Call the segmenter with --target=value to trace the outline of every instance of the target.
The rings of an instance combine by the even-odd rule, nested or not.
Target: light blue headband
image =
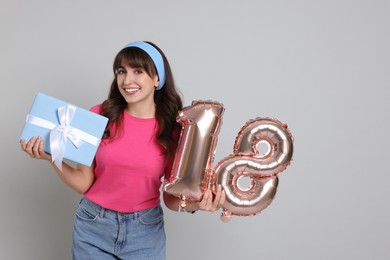
[[[134,42],[127,44],[124,48],[132,47],[136,47],[141,49],[147,53],[150,56],[154,63],[157,70],[157,72],[159,79],[159,84],[155,90],[159,90],[164,86],[166,78],[165,75],[165,69],[163,59],[161,54],[156,48],[149,44],[145,42]]]

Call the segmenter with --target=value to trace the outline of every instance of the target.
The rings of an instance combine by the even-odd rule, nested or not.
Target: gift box
[[[61,169],[62,159],[67,159],[87,166],[91,165],[108,121],[107,118],[95,113],[42,93],[38,93],[27,116],[26,121],[19,139],[25,139],[27,143],[31,137],[36,137],[41,136],[44,141],[44,150],[52,156],[52,161]]]

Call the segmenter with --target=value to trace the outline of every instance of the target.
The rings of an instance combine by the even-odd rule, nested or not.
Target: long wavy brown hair
[[[154,100],[156,107],[156,111],[155,116],[158,122],[157,140],[164,150],[166,156],[171,156],[175,145],[177,141],[174,137],[173,132],[181,127],[176,121],[176,117],[183,106],[181,97],[175,85],[171,69],[168,61],[161,49],[151,42],[146,42],[153,46],[161,53],[164,62],[166,77],[166,81],[164,85],[160,90],[156,90],[154,94]],[[113,139],[123,133],[123,110],[127,107],[127,103],[119,91],[115,75],[111,85],[108,97],[103,103],[102,106],[101,114],[109,119],[109,123],[105,130],[103,137]],[[113,68],[114,76],[117,69],[121,66],[122,62],[126,62],[131,67],[141,67],[152,77],[158,74],[153,61],[147,53],[141,49],[136,47],[129,47],[121,50],[116,56],[113,63]],[[109,130],[109,125],[115,125],[116,132],[112,134]]]

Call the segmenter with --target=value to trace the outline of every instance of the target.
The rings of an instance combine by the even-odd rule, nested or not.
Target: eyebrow
[[[131,68],[136,69],[146,69],[142,66],[141,65],[133,66],[129,65],[131,64],[126,64],[124,67],[122,64],[120,65],[115,69],[117,69],[121,68],[125,69],[126,65]]]
[[[128,64],[129,67],[135,69],[144,69],[141,65],[133,66],[132,66]]]

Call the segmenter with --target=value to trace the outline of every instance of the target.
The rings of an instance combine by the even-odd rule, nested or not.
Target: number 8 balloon
[[[228,221],[233,215],[242,216],[253,216],[268,206],[274,198],[278,184],[278,174],[285,170],[292,160],[293,148],[293,138],[287,126],[276,119],[264,118],[258,118],[248,121],[241,129],[236,137],[233,150],[233,154],[223,159],[212,170],[212,164],[223,115],[224,109],[221,103],[209,101],[193,101],[191,106],[183,108],[176,120],[183,125],[172,168],[170,180],[165,180],[163,190],[180,198],[184,201],[189,200],[199,201],[206,188],[220,184],[226,193],[226,201],[223,207],[222,221]],[[243,188],[239,181],[244,178],[248,178],[252,181],[249,187]],[[263,154],[258,147],[264,143],[269,149]]]
[[[278,174],[285,170],[292,160],[293,150],[293,138],[287,126],[276,119],[264,118],[259,118],[249,121],[242,127],[237,136],[233,148],[234,154],[218,162],[214,170],[213,181],[215,185],[220,184],[226,193],[226,201],[223,206],[222,221],[228,221],[232,215],[247,216],[254,215],[266,208],[272,201],[276,193],[278,182]],[[250,187],[243,188],[240,184],[240,179],[245,177],[250,178],[251,182]],[[266,152],[262,153],[259,148],[259,144],[265,144],[269,147]]]

